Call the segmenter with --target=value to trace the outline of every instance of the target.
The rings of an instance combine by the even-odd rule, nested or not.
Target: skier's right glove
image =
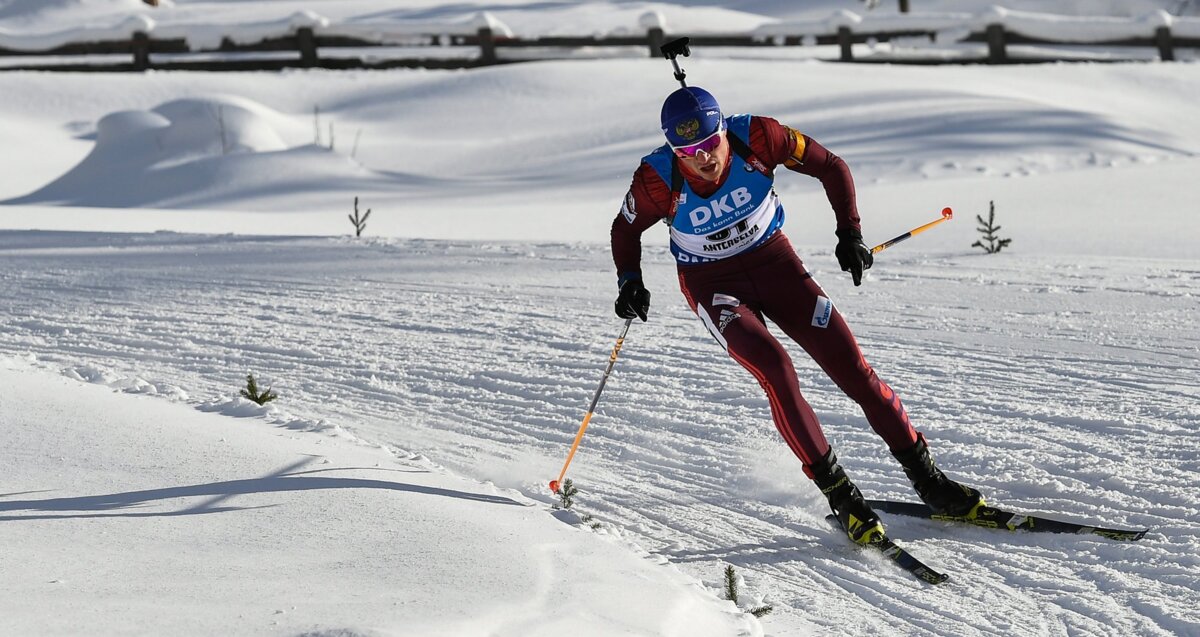
[[[634,278],[623,283],[615,303],[615,312],[620,318],[629,319],[636,317],[645,322],[647,318],[651,294],[644,286],[640,279]]]

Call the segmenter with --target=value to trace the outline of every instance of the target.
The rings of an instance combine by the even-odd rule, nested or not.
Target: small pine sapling
[[[268,402],[274,400],[279,397],[269,388],[265,391],[260,393],[255,379],[252,373],[247,375],[247,386],[240,391],[240,395],[254,402],[259,405],[263,405]]]
[[[994,218],[994,201],[989,201],[989,218],[985,221],[980,214],[976,216],[980,226],[978,230],[984,237],[972,244],[972,247],[979,247],[985,250],[989,254],[996,253],[1011,243],[1012,239],[1008,238],[1000,239],[997,234],[1002,226],[995,225]],[[984,239],[988,242],[985,246],[983,242]]]
[[[354,214],[347,216],[355,228],[357,238],[361,237],[361,234],[365,228],[367,220],[371,213],[371,209],[369,209],[360,217],[358,206],[358,197],[355,197],[354,202]]]
[[[727,565],[724,572],[724,578],[726,599],[733,602],[736,606],[738,603],[738,587],[735,570],[732,565]]]
[[[727,599],[738,605],[738,585],[736,572],[732,565],[727,565],[724,573],[725,593]],[[762,617],[772,612],[774,608],[769,605],[765,605],[746,611],[757,617]]]
[[[573,506],[574,502],[573,498],[578,494],[578,490],[571,479],[567,478],[562,483],[559,488],[555,493],[560,499],[560,506],[564,509],[569,509]]]

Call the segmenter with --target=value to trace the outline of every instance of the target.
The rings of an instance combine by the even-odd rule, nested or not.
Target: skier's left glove
[[[651,295],[639,278],[633,278],[626,281],[621,285],[619,295],[615,302],[614,307],[616,313],[620,318],[629,319],[636,317],[645,323],[647,319]]]
[[[835,231],[839,240],[834,252],[842,271],[850,271],[855,286],[860,286],[864,270],[870,269],[873,264],[873,256],[870,250],[862,241],[861,231],[853,228],[846,228]]]

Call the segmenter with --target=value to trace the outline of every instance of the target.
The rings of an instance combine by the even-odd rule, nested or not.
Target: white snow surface
[[[0,585],[0,632],[19,634],[518,635],[1200,635],[1200,330],[1200,219],[1195,175],[1200,168],[1200,67],[1193,63],[920,68],[696,56],[683,61],[690,81],[713,90],[728,111],[770,115],[815,137],[851,164],[868,243],[878,243],[954,208],[955,220],[883,252],[859,289],[835,267],[830,206],[816,181],[780,170],[776,186],[789,214],[785,233],[854,329],[868,359],[899,393],[943,468],[1007,508],[1152,531],[1132,545],[1090,536],[1011,534],[887,516],[888,532],[953,579],[934,589],[848,544],[824,522],[826,506],[774,429],[762,391],[710,338],[680,296],[661,227],[644,235],[644,271],[654,299],[649,323],[634,325],[569,474],[579,483],[578,513],[555,511],[545,483],[557,475],[619,330],[608,231],[639,157],[659,143],[657,108],[674,84],[665,60],[559,61],[463,71],[85,74],[0,73],[0,389],[1,540],[8,549]],[[794,346],[800,382],[851,476],[869,496],[914,500],[901,471],[852,403]],[[169,11],[241,12],[247,24],[279,19],[304,10],[444,19],[480,10],[481,4],[384,6],[383,2],[175,2]],[[573,30],[679,5],[588,2],[547,6],[501,1],[487,6],[511,27],[515,16],[587,16]],[[736,13],[746,24],[815,18],[795,2],[765,1],[698,5],[692,18],[715,29]],[[0,1],[0,21],[32,25],[48,16],[103,17],[121,3]],[[1013,12],[1090,6],[1111,16],[1143,15],[1168,3],[1008,3]],[[970,246],[991,201],[1010,247],[993,256]],[[742,609],[769,603],[775,611],[758,621],[719,597],[724,566],[742,574]],[[263,408],[236,396],[249,371],[282,396]],[[353,197],[373,212],[362,240],[347,236]],[[982,11],[973,3],[928,2],[930,11]]]
[[[0,499],[0,537],[7,548],[0,597],[6,635],[92,634],[463,635],[561,635],[582,624],[601,634],[723,635],[760,633],[752,618],[717,598],[671,566],[660,566],[627,542],[601,540],[573,516],[550,517],[545,506],[512,491],[451,476],[420,456],[354,442],[343,435],[300,433],[290,427],[265,427],[167,402],[90,386],[31,367],[28,361],[0,358],[0,407],[6,436],[4,495]]]
[[[193,50],[217,48],[224,37],[239,44],[292,35],[305,26],[324,36],[348,36],[395,43],[415,35],[473,34],[484,25],[500,36],[550,36],[625,35],[644,32],[650,24],[678,34],[753,32],[760,35],[830,33],[840,26],[851,26],[862,32],[898,29],[939,29],[961,34],[993,24],[1003,24],[1011,31],[1031,36],[1083,42],[1152,37],[1158,26],[1169,25],[1182,37],[1193,37],[1200,27],[1200,7],[1190,0],[1049,1],[1011,0],[1000,6],[990,0],[920,0],[910,13],[898,13],[898,2],[872,3],[843,0],[725,2],[721,0],[693,3],[628,2],[603,0],[561,3],[519,1],[442,3],[369,0],[304,0],[247,2],[211,0],[165,0],[154,9],[136,0],[0,0],[0,47],[26,51],[46,50],[70,43],[126,39],[139,30],[163,39],[183,38]]]

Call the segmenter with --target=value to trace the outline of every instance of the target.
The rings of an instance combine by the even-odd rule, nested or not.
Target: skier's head
[[[686,150],[710,138],[724,129],[724,121],[718,101],[707,91],[698,87],[684,87],[673,92],[664,101],[660,116],[661,126],[671,148]]]
[[[717,182],[722,175],[729,156],[729,147],[726,142],[725,121],[715,98],[707,91],[698,87],[686,87],[677,90],[667,97],[661,110],[661,125],[669,145],[682,164],[692,173],[708,181]]]

